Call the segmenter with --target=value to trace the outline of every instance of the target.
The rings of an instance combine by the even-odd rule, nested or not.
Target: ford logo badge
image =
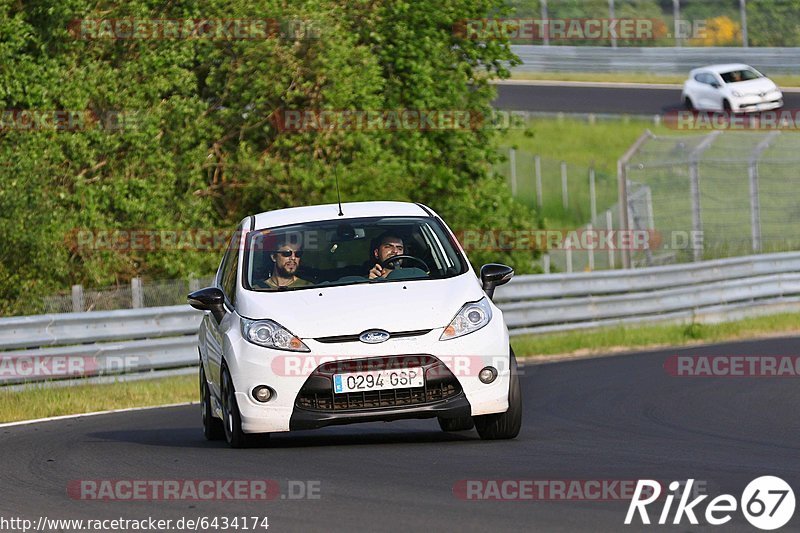
[[[369,344],[376,344],[381,343],[386,341],[390,338],[390,334],[387,331],[375,329],[377,330],[369,330],[362,333],[359,337],[360,341]]]

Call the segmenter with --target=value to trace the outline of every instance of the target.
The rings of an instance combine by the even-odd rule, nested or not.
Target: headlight
[[[480,329],[487,325],[492,317],[491,308],[486,297],[480,300],[481,301],[468,303],[463,306],[456,315],[440,336],[440,340],[446,340],[456,338],[471,333]]]
[[[252,320],[241,318],[241,329],[242,335],[247,341],[260,346],[281,350],[301,352],[310,352],[310,349],[297,337],[277,323],[271,320]]]
[[[741,97],[744,95],[740,92],[735,90],[733,90],[731,94],[735,97]]]

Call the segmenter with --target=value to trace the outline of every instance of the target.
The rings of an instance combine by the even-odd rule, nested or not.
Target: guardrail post
[[[143,299],[142,282],[141,278],[136,277],[131,279],[132,308],[140,308],[144,307],[143,303]]]
[[[543,269],[545,274],[549,274],[551,270],[551,259],[549,253],[544,253],[543,256]]]
[[[540,209],[543,204],[542,182],[541,163],[541,159],[539,155],[534,156],[535,175],[536,183],[536,194],[537,204]]]
[[[85,307],[84,298],[84,294],[82,285],[78,284],[76,285],[72,285],[72,312],[84,312]]]
[[[517,184],[516,165],[515,148],[509,148],[509,156],[510,174],[511,184],[512,196],[516,197],[517,193]]]
[[[562,197],[562,202],[564,210],[567,211],[568,209],[568,188],[567,165],[565,161],[562,161],[560,166],[561,168]]]
[[[586,241],[588,245],[588,264],[590,272],[595,270],[594,251],[594,247],[597,241],[594,239],[587,239]],[[593,233],[593,224],[587,224],[587,230],[591,236]]]

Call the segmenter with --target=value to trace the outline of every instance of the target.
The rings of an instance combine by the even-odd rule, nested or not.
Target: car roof
[[[336,220],[369,217],[396,216],[430,216],[435,214],[426,207],[416,203],[391,201],[372,201],[368,202],[351,202],[342,204],[343,216],[339,217],[339,204],[331,204],[286,208],[255,214],[254,230],[286,225],[325,220]]]
[[[718,73],[723,73],[738,70],[750,69],[754,68],[746,64],[740,63],[731,63],[727,64],[714,64],[694,69],[691,72],[692,75],[700,71],[708,71]]]

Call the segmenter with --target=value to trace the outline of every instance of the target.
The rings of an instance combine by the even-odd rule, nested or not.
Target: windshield
[[[449,234],[439,221],[430,217],[382,217],[314,222],[252,231],[247,238],[243,277],[245,289],[259,291],[295,290],[352,284],[449,278],[463,273],[467,270],[466,262],[450,240]]]
[[[720,75],[725,83],[733,83],[755,79],[762,77],[762,75],[755,71],[751,69],[742,69],[720,74]]]

